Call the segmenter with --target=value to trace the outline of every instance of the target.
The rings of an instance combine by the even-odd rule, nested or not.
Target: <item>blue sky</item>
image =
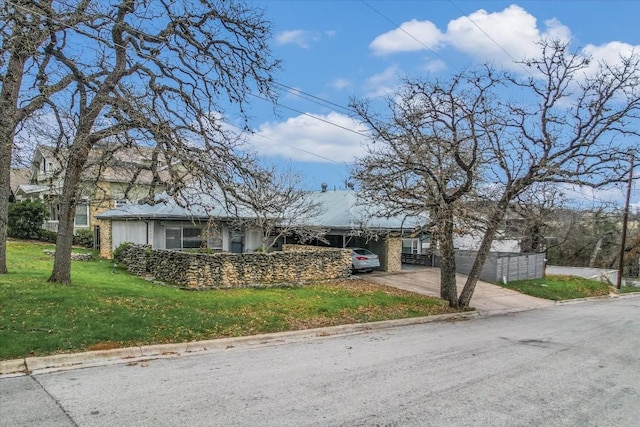
[[[514,59],[536,55],[535,41],[544,35],[571,40],[573,48],[583,50],[597,59],[616,58],[618,54],[640,49],[640,34],[638,20],[640,16],[640,0],[579,1],[522,1],[518,2],[441,0],[248,0],[249,4],[265,9],[266,18],[272,22],[274,55],[283,61],[282,70],[276,77],[281,89],[279,105],[275,112],[271,105],[257,98],[252,101],[252,126],[256,133],[251,142],[260,155],[281,163],[287,163],[304,174],[307,188],[319,188],[322,181],[328,183],[330,188],[342,188],[348,176],[348,165],[354,157],[363,154],[366,141],[359,131],[358,124],[349,118],[346,108],[350,98],[376,97],[395,89],[403,76],[431,76],[445,77],[470,65],[491,62],[515,70]],[[596,201],[602,199],[622,202],[622,186],[593,194],[580,189],[575,196]],[[640,207],[640,192],[635,184],[632,201]]]

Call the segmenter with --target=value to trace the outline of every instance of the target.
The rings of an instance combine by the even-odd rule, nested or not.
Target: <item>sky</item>
[[[617,58],[618,54],[635,49],[640,53],[640,32],[637,27],[640,14],[640,0],[579,1],[563,0],[522,1],[518,2],[453,0],[247,0],[248,4],[264,9],[265,16],[272,24],[272,54],[282,60],[282,69],[275,75],[279,96],[277,108],[257,97],[252,101],[251,144],[266,161],[287,165],[303,174],[305,188],[318,190],[323,182],[331,188],[342,189],[349,175],[349,165],[355,157],[365,154],[366,139],[361,126],[349,116],[349,99],[375,98],[393,92],[405,76],[442,78],[472,66],[489,62],[517,72],[519,66],[513,63],[523,57],[537,55],[536,41],[543,37],[571,40],[572,48],[584,51],[596,59]],[[595,203],[607,199],[622,207],[624,200],[624,185],[596,192],[581,189],[567,189],[568,194]],[[640,209],[640,180],[636,180],[632,193],[632,204]],[[640,176],[640,165],[636,170],[636,176]]]

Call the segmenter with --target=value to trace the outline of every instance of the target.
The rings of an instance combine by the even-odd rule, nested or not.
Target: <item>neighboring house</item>
[[[456,250],[472,251],[476,251],[479,249],[483,236],[482,232],[475,232],[454,237],[454,246]],[[493,252],[509,252],[513,253],[520,252],[520,241],[517,239],[502,238],[502,233],[498,233],[498,235],[492,243],[490,251]]]
[[[31,174],[31,170],[28,168],[12,168],[10,171],[10,189],[9,200],[12,201],[16,200],[16,195],[18,188],[22,185],[28,184],[30,180]]]
[[[105,144],[96,146],[91,152],[87,167],[82,175],[73,230],[84,229],[93,229],[98,236],[100,222],[95,220],[96,215],[111,209],[128,205],[148,196],[153,180],[152,174],[149,170],[152,148],[137,146],[122,148],[111,152],[112,145]],[[49,220],[43,225],[46,229],[57,231],[59,216],[59,197],[62,191],[66,162],[66,150],[57,150],[53,147],[40,145],[36,148],[33,157],[30,173],[29,183],[21,185],[17,188],[16,195],[17,200],[32,199],[40,199],[49,207]],[[167,179],[168,173],[161,164],[159,173]],[[161,184],[152,191],[157,194],[165,189]]]
[[[237,217],[219,205],[206,211],[201,206],[188,208],[179,206],[173,201],[153,205],[132,205],[108,211],[97,216],[105,225],[101,230],[101,256],[110,258],[114,249],[124,242],[147,244],[156,249],[184,249],[206,247],[213,250],[231,252],[252,252],[261,246],[261,231],[249,226],[237,226],[248,221],[238,221]],[[369,248],[380,256],[383,269],[390,271],[399,270],[403,235],[412,235],[421,222],[415,218],[375,218],[367,213],[375,208],[357,204],[357,194],[352,190],[324,191],[313,193],[314,200],[322,207],[310,226],[319,227],[327,231],[325,237],[331,247],[362,247]],[[277,251],[283,243],[294,243],[293,238],[283,238],[274,247]],[[246,214],[245,220],[251,218]]]

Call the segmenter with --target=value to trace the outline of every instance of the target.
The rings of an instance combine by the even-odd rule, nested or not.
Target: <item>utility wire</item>
[[[432,52],[451,67],[460,71],[458,67],[457,67],[449,61],[443,56],[439,54],[436,50],[426,45],[420,40],[412,34],[407,31],[399,25],[370,4],[365,0],[361,0],[361,3],[369,8],[381,17],[390,23],[396,28],[404,33],[408,36],[426,49]]]
[[[499,43],[478,24],[455,3],[454,4],[454,0],[449,0],[450,4],[455,8],[473,25],[480,31],[494,44],[510,58],[524,70],[527,74],[532,75],[531,70],[524,66],[521,61],[514,58],[510,52]]]
[[[281,82],[273,81],[274,84],[284,89],[289,93],[325,107],[335,107],[347,113],[351,116],[353,111],[348,108],[341,105],[292,87]],[[118,48],[127,49],[127,47],[106,39],[98,35],[89,33],[78,28],[59,21],[53,21],[62,26],[74,31],[81,35],[85,36],[109,46],[120,47]],[[304,112],[277,102],[279,106],[311,118],[361,136],[368,137],[368,135],[343,126],[338,124],[311,114]],[[10,0],[6,0],[6,3],[11,5],[28,13],[35,14],[45,18],[51,18],[38,11],[32,10],[23,5],[18,4]],[[341,163],[309,151],[294,147],[299,150],[322,159],[340,164]],[[145,59],[154,60],[157,58],[138,52],[136,54]],[[272,102],[272,101],[252,93],[248,94],[267,102]],[[261,137],[269,138],[261,134]]]

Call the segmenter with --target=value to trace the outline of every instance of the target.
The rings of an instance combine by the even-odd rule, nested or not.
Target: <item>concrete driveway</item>
[[[526,310],[547,307],[556,304],[552,301],[521,294],[517,292],[478,280],[470,305],[476,309],[481,315],[493,312],[505,312]],[[403,271],[391,273],[381,272],[375,272],[362,277],[376,283],[406,290],[425,295],[440,297],[440,272],[438,268],[414,266],[409,266],[405,270],[403,265]],[[466,280],[466,276],[457,275],[457,289],[460,294]]]

